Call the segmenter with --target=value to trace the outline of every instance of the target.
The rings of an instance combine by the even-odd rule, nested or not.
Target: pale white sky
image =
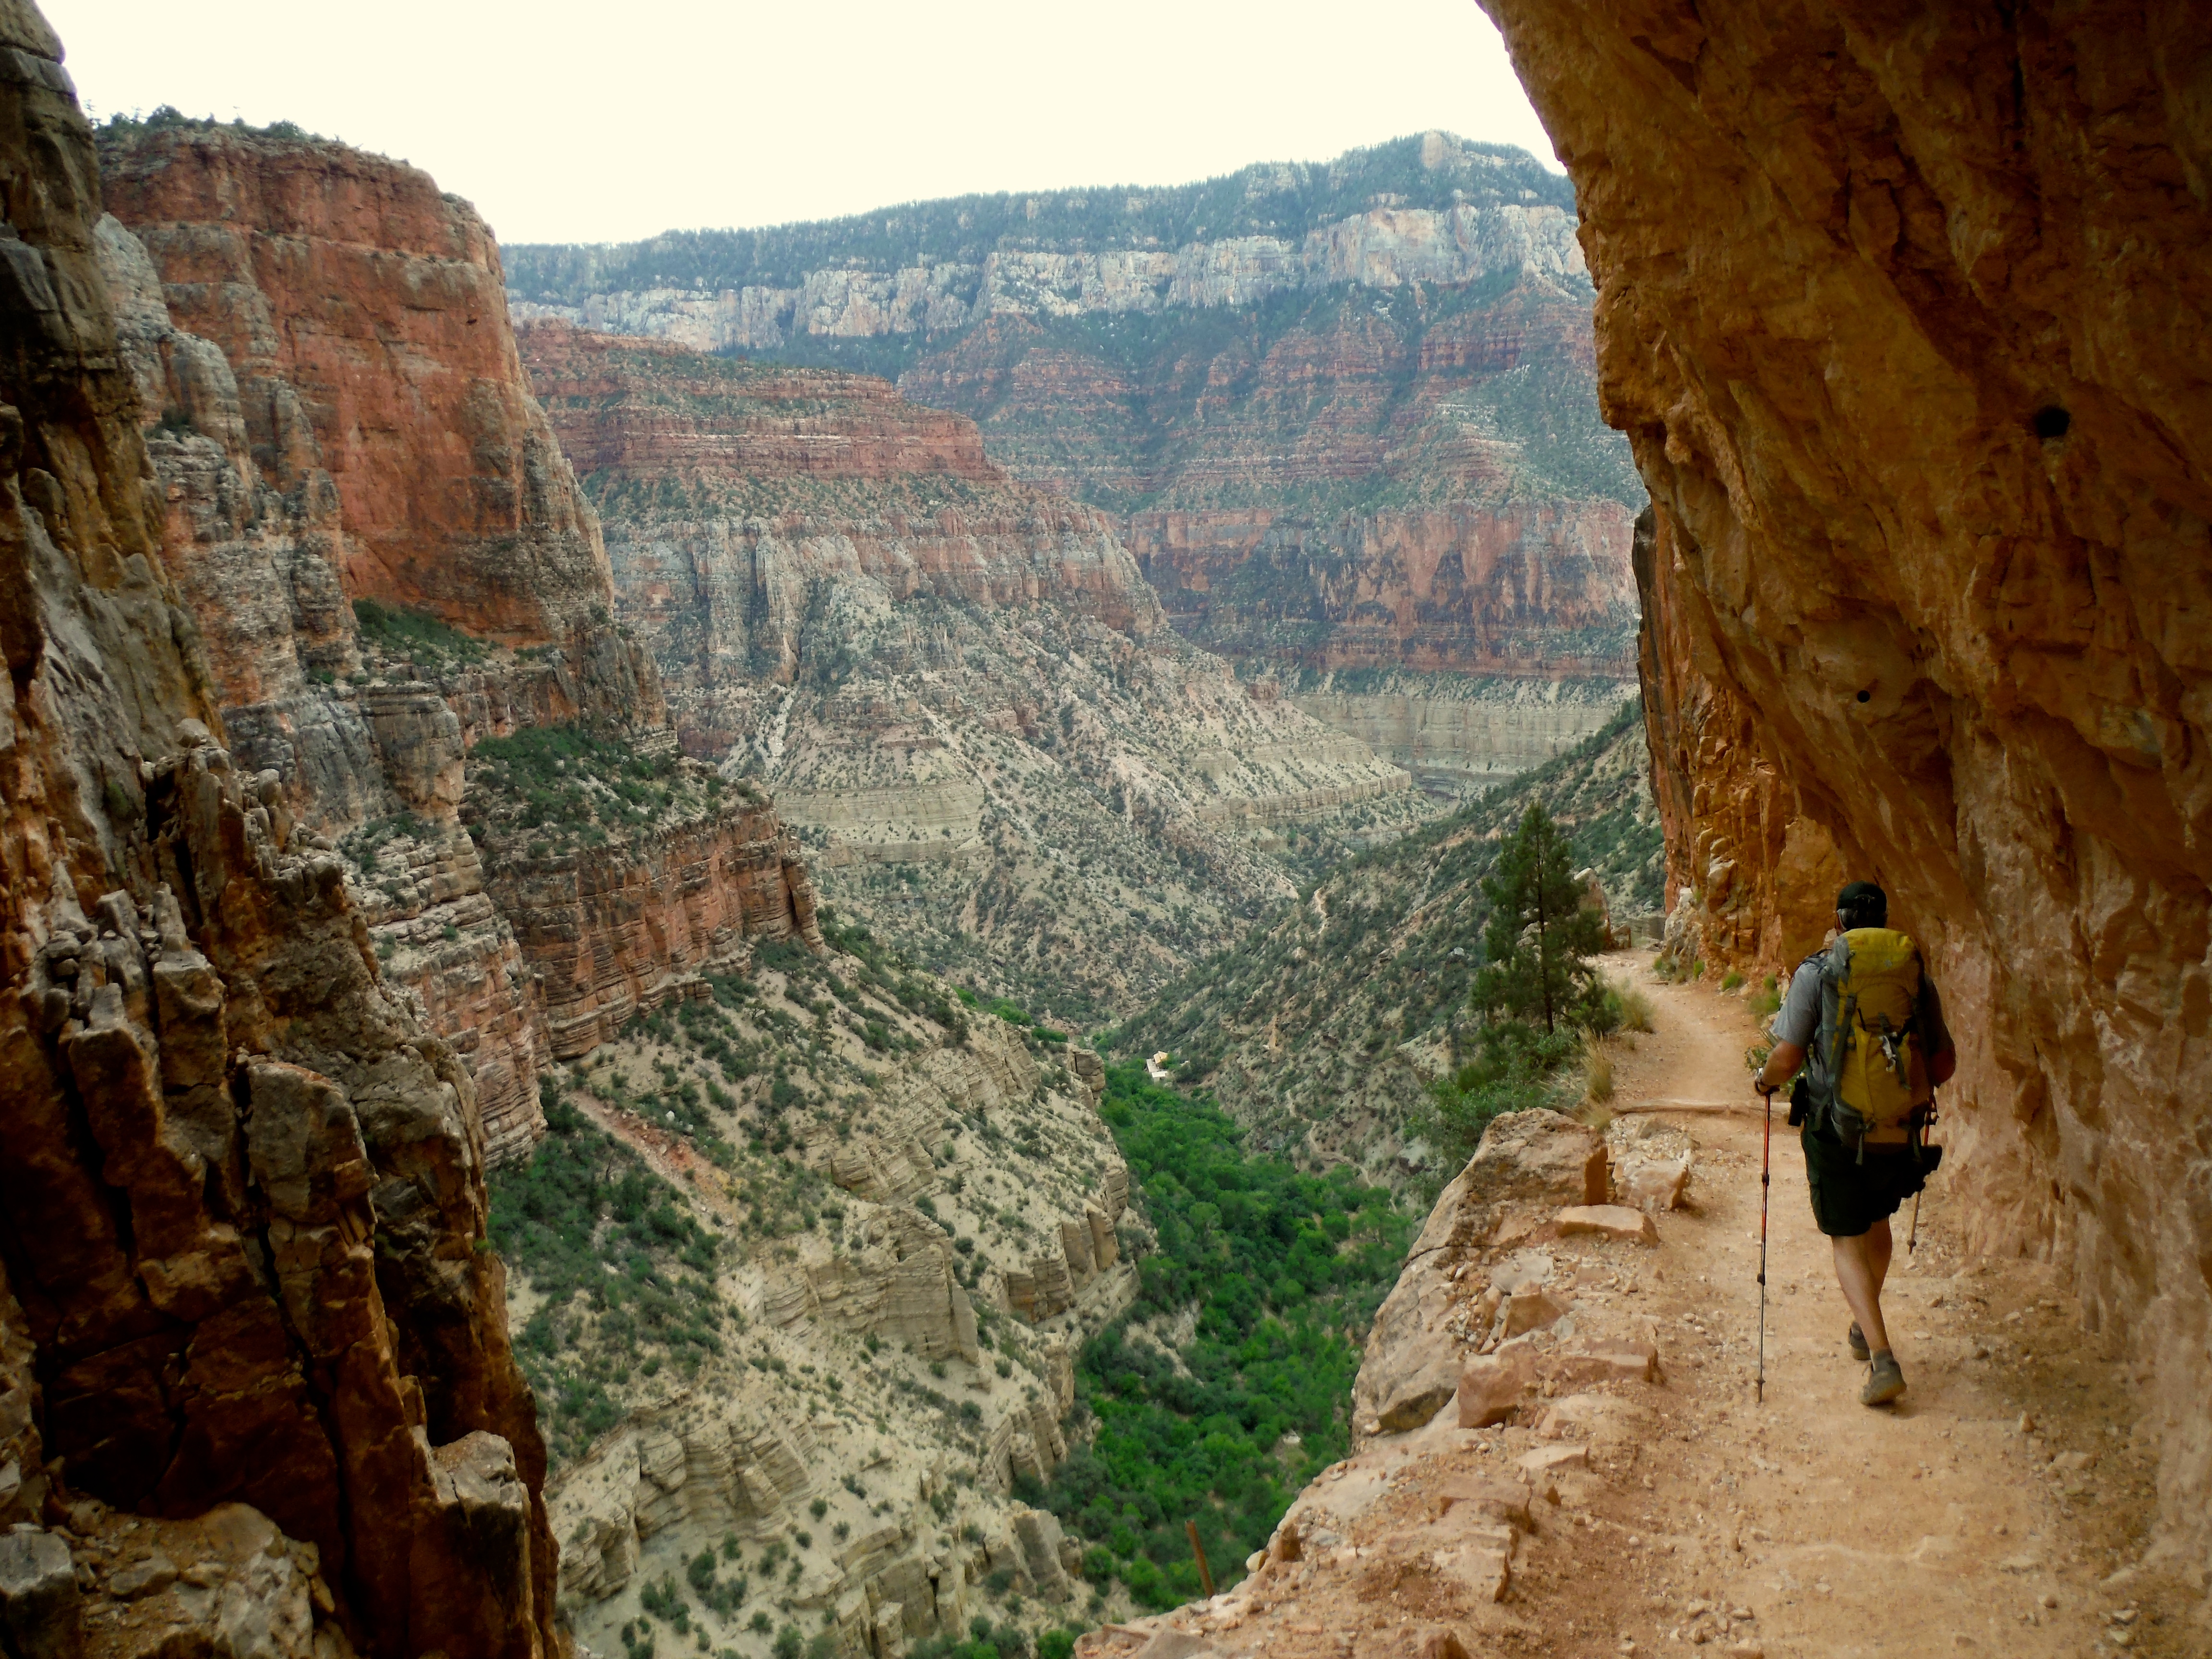
[[[625,5],[492,0],[43,0],[82,98],[100,115],[174,104],[186,113],[264,124],[279,118],[416,163],[477,205],[504,242],[634,240],[670,228],[748,226],[837,216],[902,201],[972,191],[1190,181],[1263,160],[1312,160],[1430,127],[1522,146],[1557,165],[1493,28],[1471,0],[1124,0],[1112,8],[1040,5],[1034,0],[846,0],[832,5],[731,0],[632,0]]]

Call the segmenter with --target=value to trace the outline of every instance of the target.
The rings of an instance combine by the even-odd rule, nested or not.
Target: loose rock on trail
[[[1747,1658],[1857,1659],[1857,1656],[2203,1654],[2194,1597],[2139,1562],[2154,1510],[2148,1442],[2133,1434],[2133,1393],[2104,1345],[2060,1318],[2051,1270],[2033,1262],[1972,1261],[1949,1223],[1946,1169],[1924,1195],[1917,1252],[1907,1254],[1904,1212],[1883,1309],[1911,1388],[1894,1408],[1863,1408],[1827,1243],[1813,1224],[1796,1132],[1774,1120],[1765,1403],[1755,1403],[1761,1121],[1757,1113],[1639,1113],[1642,1103],[1751,1100],[1744,1051],[1758,1033],[1742,1002],[1702,985],[1659,981],[1641,952],[1605,960],[1652,998],[1656,1031],[1619,1042],[1614,1108],[1637,1127],[1658,1120],[1668,1159],[1689,1148],[1691,1171],[1677,1190],[1625,1212],[1656,1228],[1656,1246],[1628,1224],[1577,1231],[1531,1224],[1525,1171],[1559,1170],[1555,1211],[1582,1203],[1573,1148],[1548,1145],[1500,1178],[1470,1170],[1448,1189],[1378,1322],[1356,1400],[1358,1450],[1308,1486],[1247,1578],[1210,1601],[1085,1636],[1083,1659],[1179,1659],[1190,1655],[1626,1655],[1691,1647]],[[1462,1377],[1456,1395],[1421,1426],[1388,1431],[1427,1410],[1446,1371]],[[1615,1206],[1626,1205],[1619,1122],[1612,1136]]]

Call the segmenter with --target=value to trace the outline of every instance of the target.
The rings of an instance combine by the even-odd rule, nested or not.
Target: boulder
[[[1516,1459],[1516,1466],[1532,1476],[1539,1478],[1570,1470],[1585,1470],[1588,1467],[1588,1448],[1581,1443],[1540,1447]]]
[[[1504,1524],[1519,1531],[1527,1531],[1531,1525],[1528,1488],[1518,1480],[1478,1475],[1449,1480],[1443,1484],[1439,1495],[1444,1513],[1458,1511],[1477,1515],[1488,1522]]]
[[[1559,1237],[1594,1236],[1648,1245],[1657,1244],[1656,1229],[1650,1217],[1642,1211],[1619,1205],[1598,1203],[1565,1208],[1557,1216],[1555,1224]]]
[[[1517,1200],[1571,1205],[1602,1205],[1607,1194],[1607,1156],[1604,1140],[1595,1131],[1558,1113],[1537,1109],[1503,1114],[1490,1123],[1467,1170],[1468,1201],[1495,1204]]]
[[[1510,1416],[1537,1381],[1533,1356],[1525,1346],[1515,1346],[1469,1361],[1462,1372],[1457,1389],[1458,1425],[1462,1428],[1480,1428],[1502,1422]]]
[[[1549,1358],[1543,1368],[1549,1380],[1577,1386],[1605,1381],[1656,1382],[1659,1380],[1656,1346],[1648,1342],[1629,1339],[1616,1339],[1564,1352]]]
[[[1682,1129],[1651,1115],[1616,1117],[1605,1132],[1620,1201],[1654,1214],[1680,1207],[1694,1164],[1694,1152],[1691,1137]]]
[[[1691,1173],[1692,1161],[1689,1152],[1684,1152],[1677,1159],[1638,1164],[1629,1166],[1621,1179],[1622,1196],[1633,1206],[1650,1215],[1679,1207]]]
[[[1459,1387],[1460,1363],[1448,1344],[1431,1352],[1420,1368],[1398,1380],[1382,1397],[1371,1419],[1383,1433],[1401,1433],[1425,1425],[1455,1396]]]
[[[1137,1652],[1135,1659],[1204,1659],[1216,1650],[1200,1637],[1168,1626],[1158,1631]]]
[[[1505,1534],[1503,1540],[1480,1539],[1455,1550],[1436,1552],[1433,1558],[1441,1572],[1465,1585],[1478,1601],[1495,1602],[1502,1600],[1510,1582],[1510,1534],[1502,1527],[1498,1531]]]
[[[64,1539],[51,1532],[30,1529],[0,1535],[0,1627],[5,1628],[7,1652],[15,1659],[76,1659],[82,1648],[80,1595],[70,1553]]]
[[[1605,1396],[1577,1394],[1557,1399],[1545,1412],[1536,1429],[1539,1437],[1547,1440],[1560,1440],[1571,1436],[1588,1437],[1594,1433],[1609,1403]]]
[[[1573,1304],[1537,1285],[1530,1285],[1515,1291],[1504,1300],[1504,1338],[1509,1339],[1553,1325],[1570,1313]]]

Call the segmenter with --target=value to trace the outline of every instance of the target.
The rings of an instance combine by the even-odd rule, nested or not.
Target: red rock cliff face
[[[186,127],[108,143],[107,198],[137,228],[112,216],[98,226],[100,253],[140,397],[139,420],[168,505],[164,553],[206,643],[224,719],[244,770],[275,773],[290,811],[357,859],[368,825],[402,818],[416,826],[374,866],[347,866],[388,970],[458,1050],[477,1082],[492,1158],[526,1151],[542,1127],[537,1079],[550,1052],[544,1006],[513,930],[486,893],[482,860],[456,818],[468,746],[524,727],[574,723],[653,732],[667,718],[650,662],[610,626],[614,599],[597,524],[523,379],[499,283],[497,251],[472,211],[418,172],[333,144]],[[367,598],[439,617],[490,647],[466,663],[361,635],[350,601]]]
[[[1629,432],[1656,510],[1647,563],[1647,702],[1679,878],[1752,896],[1724,928],[1730,950],[1773,961],[1800,941],[1773,912],[1799,817],[1836,848],[1832,866],[1887,885],[1895,918],[1932,945],[1964,1053],[1950,1103],[1954,1164],[1986,1249],[2051,1255],[2072,1269],[2085,1323],[2136,1356],[2163,1447],[2159,1483],[2171,1547],[2201,1563],[2212,1518],[2212,380],[2204,247],[2212,170],[2203,20],[2189,8],[1898,8],[1832,0],[1782,6],[1486,0],[1577,183],[1598,302],[1599,372],[1607,417]]]
[[[1584,432],[1592,372],[1587,292],[1577,278],[1529,268],[1508,286],[1413,286],[1382,300],[1337,294],[1310,304],[1296,319],[1230,317],[1207,331],[1111,353],[1043,321],[995,316],[901,377],[908,396],[973,413],[999,456],[1021,477],[1121,511],[1120,531],[1178,632],[1220,653],[1316,671],[1346,668],[1444,669],[1523,677],[1627,676],[1635,613],[1628,553],[1636,489],[1610,434]]]
[[[539,1498],[544,1463],[530,1397],[507,1349],[501,1263],[484,1248],[482,1131],[470,1076],[382,981],[335,862],[310,847],[224,746],[206,664],[161,554],[164,517],[94,251],[100,185],[90,140],[49,27],[25,0],[0,0],[0,191],[9,228],[0,256],[0,645],[9,691],[0,736],[0,1093],[9,1152],[0,1164],[1,1522],[45,1532],[30,1558],[58,1562],[55,1589],[29,1626],[29,1597],[10,1602],[10,1643],[74,1653],[92,1619],[115,1651],[219,1650],[241,1629],[270,1630],[272,1653],[550,1655],[556,1553]],[[216,1567],[201,1613],[160,1593],[127,1601],[87,1540],[116,1508],[183,1520],[228,1505],[210,1527],[261,1541],[251,1574]]]
[[[1467,505],[1355,514],[1324,526],[1267,509],[1133,514],[1127,522],[1127,544],[1177,628],[1226,655],[1290,657],[1309,671],[1394,667],[1534,678],[1624,676],[1629,666],[1623,647],[1636,602],[1628,560],[1632,515],[1617,501],[1562,501],[1490,507]]]
[[[764,684],[789,684],[799,666],[810,583],[851,574],[880,585],[892,601],[937,597],[1001,610],[1054,603],[1140,638],[1159,625],[1158,605],[1102,514],[1016,483],[984,457],[981,434],[968,419],[908,402],[884,380],[842,372],[763,368],[651,342],[583,332],[558,323],[537,323],[522,331],[524,362],[562,441],[607,515],[624,617],[659,653],[687,749],[700,754],[726,750]]]
[[[532,858],[520,843],[507,847],[495,865],[492,887],[540,979],[552,1054],[557,1060],[580,1056],[607,1040],[642,1006],[653,1006],[698,975],[740,969],[750,959],[750,939],[793,939],[820,947],[813,885],[794,844],[772,808],[762,804],[674,827],[655,836],[643,857],[594,849]]]
[[[320,141],[289,141],[216,130],[155,132],[104,156],[106,205],[143,241],[161,274],[176,325],[218,344],[239,374],[247,431],[267,468],[321,466],[335,489],[346,528],[340,567],[348,592],[424,611],[476,634],[519,646],[562,641],[592,623],[610,580],[594,525],[520,371],[507,316],[497,246],[474,210],[416,168]]]

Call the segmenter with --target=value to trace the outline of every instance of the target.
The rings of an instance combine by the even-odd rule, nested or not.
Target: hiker
[[[1796,969],[1771,1030],[1776,1042],[1753,1085],[1767,1098],[1795,1075],[1789,1123],[1800,1126],[1815,1224],[1831,1238],[1838,1278],[1855,1320],[1846,1335],[1850,1352],[1871,1367],[1859,1399],[1871,1407],[1897,1400],[1906,1386],[1884,1323],[1879,1300],[1893,1249],[1889,1218],[1905,1200],[1919,1193],[1942,1154],[1923,1144],[1936,1086],[1949,1080],[1956,1053],[1915,941],[1887,927],[1887,894],[1872,882],[1853,881],[1838,895],[1835,933]]]

